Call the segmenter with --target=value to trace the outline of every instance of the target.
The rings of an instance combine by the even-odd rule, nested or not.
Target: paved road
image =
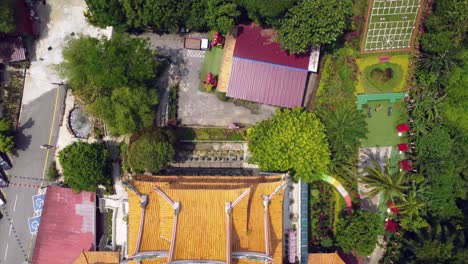
[[[0,264],[14,264],[29,263],[28,261],[32,256],[35,237],[30,234],[28,223],[28,218],[34,215],[32,200],[32,196],[37,194],[41,186],[47,186],[50,182],[42,180],[47,178],[45,174],[47,166],[53,160],[54,152],[40,149],[40,145],[47,144],[55,145],[57,139],[59,122],[62,111],[64,96],[64,88],[57,87],[23,106],[16,138],[17,142],[17,151],[12,156],[13,168],[7,172],[10,180],[10,187],[3,189],[8,203],[0,209],[4,215],[0,222]]]

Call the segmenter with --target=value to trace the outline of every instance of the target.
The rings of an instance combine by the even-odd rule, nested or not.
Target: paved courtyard
[[[140,36],[149,39],[153,48],[157,50],[161,55],[169,56],[177,69],[172,71],[170,79],[175,82],[179,82],[179,91],[178,116],[183,125],[198,126],[208,126],[225,127],[234,122],[246,125],[250,125],[270,117],[275,112],[276,107],[251,103],[245,103],[223,102],[219,100],[216,94],[210,94],[199,91],[198,89],[200,81],[199,75],[203,64],[204,58],[203,52],[195,51],[196,52],[183,49],[183,37],[173,34],[160,36],[156,34],[146,33]]]

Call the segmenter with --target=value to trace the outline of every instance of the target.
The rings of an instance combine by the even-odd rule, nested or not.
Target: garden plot
[[[368,20],[366,32],[366,36],[364,40],[363,47],[363,52],[394,50],[402,50],[411,48],[412,42],[412,37],[419,18],[418,14],[419,14],[423,0],[373,0],[369,8]]]

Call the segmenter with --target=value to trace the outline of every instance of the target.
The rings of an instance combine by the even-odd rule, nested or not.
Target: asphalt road
[[[9,175],[10,186],[2,190],[8,203],[0,209],[4,216],[0,221],[0,264],[16,264],[29,263],[33,253],[35,238],[29,231],[28,218],[33,217],[34,213],[32,201],[32,196],[38,194],[40,187],[49,185],[46,174],[48,166],[54,157],[54,150],[48,151],[39,147],[43,144],[55,145],[57,141],[59,121],[62,114],[65,90],[58,87],[42,95],[28,104],[22,106],[20,118],[20,124],[17,130],[16,141],[16,149],[11,156],[13,165],[12,169],[5,172]]]

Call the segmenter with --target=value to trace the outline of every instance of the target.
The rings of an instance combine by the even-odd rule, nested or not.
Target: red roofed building
[[[311,52],[300,55],[296,55],[290,54],[280,48],[280,44],[275,41],[276,31],[269,29],[264,29],[259,26],[254,24],[248,25],[239,25],[233,54],[232,63],[229,81],[227,89],[227,96],[239,99],[253,101],[260,103],[291,108],[297,106],[302,106],[309,71],[316,71],[318,60],[317,50],[314,51],[314,56],[311,56]]]
[[[12,62],[26,60],[25,51],[25,50],[23,46],[23,42],[21,37],[17,36],[18,37],[8,37],[0,38],[0,63]]]
[[[71,189],[52,186],[47,188],[45,200],[33,255],[32,259],[32,263],[39,264],[58,264],[71,263],[78,258],[83,251],[91,251],[95,249],[96,200],[94,192],[83,192],[76,194]]]

